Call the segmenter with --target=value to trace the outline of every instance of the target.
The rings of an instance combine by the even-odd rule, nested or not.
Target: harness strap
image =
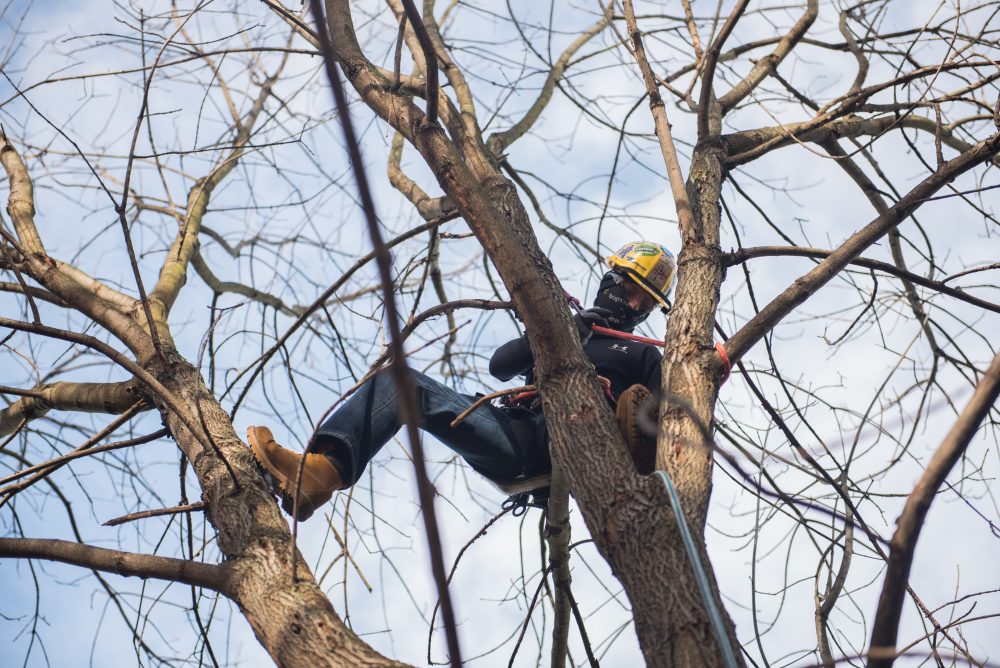
[[[661,347],[665,347],[665,342],[661,340],[628,333],[605,327],[595,325],[591,327],[593,332],[625,340],[633,341]],[[719,384],[720,386],[728,380],[731,372],[731,362],[727,352],[723,343],[717,342],[715,348],[721,359],[723,364],[723,374]]]

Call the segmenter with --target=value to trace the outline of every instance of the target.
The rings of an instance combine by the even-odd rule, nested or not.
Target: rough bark
[[[721,285],[724,274],[719,245],[719,195],[723,173],[723,153],[717,144],[705,141],[694,150],[687,186],[694,215],[694,228],[683,230],[683,246],[678,259],[679,274],[675,301],[667,327],[663,367],[663,399],[661,405],[657,466],[672,477],[690,526],[695,533],[703,564],[710,564],[704,542],[704,529],[711,492],[712,451],[705,442],[703,425],[711,425],[722,369],[713,341],[713,332]],[[664,643],[663,650],[670,658],[663,665],[723,665],[720,650],[709,623],[707,610],[695,583],[689,558],[678,535],[672,535],[670,540],[658,548],[669,556],[665,561],[670,570],[659,575],[672,581],[674,599],[668,604],[674,618],[670,630],[671,643]],[[716,605],[722,612],[733,647],[737,647],[735,629],[725,613],[710,567],[707,572],[716,593]]]
[[[690,527],[694,530],[702,564],[710,564],[702,535],[711,493],[712,453],[705,443],[705,425],[711,424],[720,376],[718,358],[713,345],[713,326],[724,272],[719,244],[719,200],[723,169],[723,153],[716,139],[724,105],[707,102],[699,115],[699,132],[703,139],[695,149],[687,183],[685,185],[662,98],[648,61],[631,2],[625,0],[624,9],[636,60],[645,82],[651,112],[672,193],[683,244],[679,257],[679,278],[676,302],[666,336],[662,389],[667,400],[661,403],[657,468],[667,472],[676,487]],[[696,586],[691,561],[679,536],[659,548],[668,555],[670,587],[681,604],[660,612],[672,626],[668,638],[657,651],[669,659],[669,665],[722,665],[723,659],[701,592]],[[734,627],[717,595],[714,604],[724,618],[730,645],[737,647]],[[729,95],[734,96],[740,87],[749,90],[764,73],[755,71]],[[718,57],[722,35],[711,45],[710,58]],[[711,74],[703,82],[703,94],[711,91]],[[799,37],[808,27],[808,22],[797,28]],[[810,3],[810,10],[815,16],[815,3]],[[695,611],[683,616],[678,610]],[[738,5],[733,15],[743,11]]]

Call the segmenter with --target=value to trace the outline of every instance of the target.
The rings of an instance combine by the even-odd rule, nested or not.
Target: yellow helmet
[[[606,258],[609,268],[631,278],[663,306],[668,308],[667,297],[672,289],[675,281],[677,265],[674,255],[663,245],[646,241],[637,241],[626,244],[615,253]]]

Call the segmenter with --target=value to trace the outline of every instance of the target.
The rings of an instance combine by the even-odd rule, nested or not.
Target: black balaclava
[[[610,311],[612,315],[607,318],[612,328],[625,332],[631,332],[650,315],[651,310],[643,311],[637,311],[629,306],[623,282],[630,279],[614,271],[610,271],[605,274],[600,283],[593,305]]]

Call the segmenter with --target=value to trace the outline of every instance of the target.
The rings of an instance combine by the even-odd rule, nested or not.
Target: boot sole
[[[272,482],[271,489],[276,495],[280,497],[282,509],[290,516],[292,513],[294,494],[282,480],[284,476],[280,473],[268,456],[264,444],[273,442],[277,447],[281,447],[273,438],[265,439],[256,434],[257,427],[248,427],[247,432],[247,439],[255,459],[267,472]],[[308,500],[300,498],[297,520],[302,521],[309,519],[316,509]]]
[[[282,493],[292,496],[294,489],[294,479],[289,479],[281,473],[269,456],[265,447],[265,443],[273,443],[278,447],[282,447],[272,438],[265,441],[253,433],[254,427],[250,427],[247,431],[247,436],[253,454],[255,458],[269,473]]]

